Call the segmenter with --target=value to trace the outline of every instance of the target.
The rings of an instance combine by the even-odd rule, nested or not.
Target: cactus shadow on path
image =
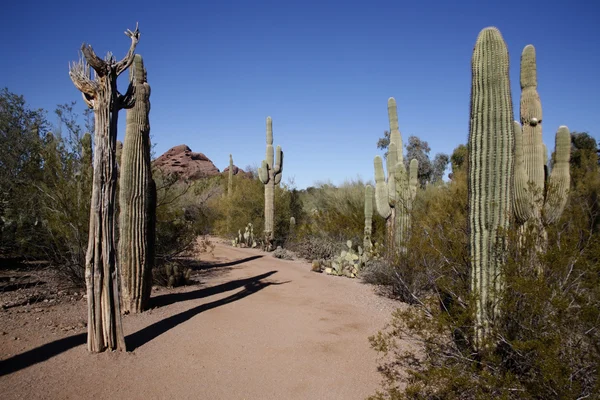
[[[177,302],[198,299],[233,290],[258,281],[268,277],[277,272],[278,271],[272,271],[249,278],[235,280],[221,284],[209,287],[199,289],[188,292],[171,293],[158,296],[150,299],[149,308],[157,308],[166,306]]]
[[[193,270],[203,270],[207,269],[229,267],[234,266],[255,260],[264,257],[261,255],[255,255],[241,259],[219,263],[206,262],[204,261],[194,262],[189,265]]]
[[[265,288],[272,285],[281,285],[289,282],[261,282],[263,278],[255,277],[249,282],[245,284],[243,289],[234,294],[213,302],[202,304],[188,310],[164,319],[138,331],[126,337],[127,351],[133,351],[138,348],[180,324],[187,321],[198,314],[211,309],[240,300]],[[277,271],[273,271],[264,275],[269,275]]]
[[[127,336],[126,340],[127,351],[132,351],[145,344],[178,325],[201,313],[242,299],[271,285],[280,285],[288,282],[262,282],[260,281],[278,271],[271,271],[266,273],[249,278],[198,290],[190,293],[195,293],[195,297],[191,297],[185,300],[198,299],[244,286],[242,290],[224,298],[197,306],[188,310],[161,320]],[[87,333],[81,333],[53,341],[7,359],[0,361],[0,376],[7,375],[47,360],[80,345],[85,345],[87,338]],[[174,300],[164,304],[174,304]]]

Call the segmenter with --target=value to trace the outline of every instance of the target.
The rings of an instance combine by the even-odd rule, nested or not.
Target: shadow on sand
[[[186,300],[198,299],[236,289],[243,286],[242,290],[222,299],[200,305],[152,324],[130,335],[125,338],[128,351],[132,351],[180,324],[205,311],[240,300],[271,285],[279,285],[287,282],[264,282],[260,281],[278,272],[271,271],[266,273],[249,278],[235,281],[186,293],[159,296],[168,298],[162,300],[164,305]],[[87,333],[82,333],[54,341],[9,358],[0,362],[0,377],[12,373],[49,359],[73,348],[86,343],[87,339]],[[188,295],[184,297],[176,297],[180,295]]]

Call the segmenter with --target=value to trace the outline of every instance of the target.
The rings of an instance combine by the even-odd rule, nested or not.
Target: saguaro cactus
[[[279,145],[274,152],[273,145],[272,118],[267,116],[266,125],[266,157],[262,162],[262,164],[258,171],[260,181],[265,185],[265,217],[264,232],[265,250],[272,251],[272,244],[274,237],[274,189],[281,181],[283,165],[283,153]]]
[[[119,184],[119,201],[120,205],[119,226],[120,231],[119,244],[119,259],[121,278],[122,313],[141,313],[147,306],[151,291],[152,279],[152,270],[154,263],[154,236],[156,196],[155,185],[152,176],[150,154],[150,126],[149,122],[150,102],[150,87],[147,81],[147,76],[142,57],[137,54],[130,72],[130,80],[135,88],[135,106],[127,111],[126,124],[126,132],[122,151]]]
[[[233,161],[231,153],[229,156],[229,161],[228,180],[228,185],[227,194],[228,198],[231,198],[233,191]]]
[[[497,296],[501,287],[500,273],[504,258],[505,242],[502,236],[502,231],[508,228],[512,210],[511,203],[514,137],[513,132],[513,111],[510,87],[508,50],[499,30],[493,27],[482,29],[477,39],[472,56],[472,78],[468,154],[469,158],[468,171],[469,217],[471,272],[471,288],[476,297],[476,322],[475,343],[479,347],[489,332],[497,303]]]
[[[523,235],[527,232],[533,232],[536,238],[536,250],[541,251],[545,250],[547,238],[545,227],[559,218],[563,211],[567,201],[570,178],[569,160],[570,156],[570,134],[567,126],[561,126],[556,134],[555,155],[554,165],[550,175],[547,180],[547,151],[542,139],[542,110],[540,98],[537,89],[536,49],[531,45],[527,45],[523,50],[521,57],[520,83],[522,88],[520,103],[520,120],[522,127],[515,121],[515,155],[516,159],[515,174],[514,207],[516,220],[519,225],[520,234]]]
[[[395,254],[396,250],[404,251],[405,242],[410,231],[412,207],[416,194],[417,184],[418,161],[415,159],[411,160],[408,173],[403,162],[402,146],[402,139],[399,129],[396,102],[391,96],[388,100],[388,113],[390,128],[390,141],[386,163],[388,173],[388,177],[386,182],[381,156],[376,156],[374,160],[375,178],[376,183],[375,192],[376,208],[378,212],[386,221],[386,248],[389,256]]]
[[[364,209],[365,221],[363,243],[365,253],[369,252],[372,247],[372,243],[371,239],[372,235],[372,226],[373,204],[373,187],[370,185],[365,185],[365,198]]]
[[[75,86],[82,92],[84,100],[89,107],[94,110],[95,120],[95,133],[94,170],[90,217],[89,239],[86,257],[86,278],[88,309],[88,351],[99,352],[109,349],[125,350],[125,343],[122,329],[117,274],[114,219],[117,176],[115,152],[119,110],[133,106],[133,85],[129,85],[128,91],[122,96],[117,90],[117,79],[133,62],[135,48],[138,42],[140,34],[137,26],[135,31],[125,31],[131,39],[131,45],[127,54],[121,61],[117,62],[110,52],[104,60],[98,57],[90,46],[84,44],[81,49],[83,56],[79,62],[71,64],[69,74]],[[95,80],[90,76],[90,66],[95,70]]]

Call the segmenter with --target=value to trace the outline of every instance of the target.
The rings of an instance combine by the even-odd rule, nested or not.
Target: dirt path
[[[75,294],[70,302],[17,307],[0,311],[0,392],[3,399],[218,399],[362,399],[376,391],[382,379],[377,372],[377,355],[369,346],[367,338],[383,327],[396,304],[373,293],[372,287],[353,280],[312,273],[307,263],[280,260],[258,250],[233,248],[216,242],[214,257],[203,255],[202,260],[214,263],[211,267],[195,272],[201,284],[174,290],[153,291],[153,309],[141,315],[129,315],[124,318],[126,341],[130,352],[93,355],[86,351],[85,300]]]

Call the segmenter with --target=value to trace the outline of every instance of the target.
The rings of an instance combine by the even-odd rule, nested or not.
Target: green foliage
[[[355,243],[362,243],[363,239],[365,222],[364,210],[365,184],[359,180],[354,181],[347,181],[337,187],[327,183],[320,183],[315,187],[308,188],[301,196],[306,217],[303,225],[298,228],[300,237],[307,236],[326,238],[331,242],[344,244],[347,240],[351,240]],[[384,221],[379,215],[373,215],[372,240],[382,243],[385,230]]]
[[[466,170],[467,165],[468,161],[468,149],[466,145],[461,144],[455,148],[450,158],[452,175],[456,173],[461,169]]]
[[[91,192],[91,167],[92,141],[90,135],[84,135],[78,121],[79,116],[73,111],[73,104],[58,105],[56,112],[58,123],[54,128],[54,133],[47,132],[49,126],[43,110],[31,111],[23,98],[4,89],[0,94],[0,203],[0,255],[18,255],[25,258],[46,260],[75,284],[83,285],[85,257],[89,217],[89,207]]]
[[[42,218],[40,211],[40,197],[37,190],[31,183],[42,181],[42,171],[43,161],[41,152],[43,147],[43,139],[48,129],[48,124],[44,110],[32,110],[28,107],[24,98],[4,88],[0,92],[0,255],[26,255],[30,257],[42,256],[38,245],[44,241],[39,228]]]
[[[214,197],[210,202],[210,207],[215,214],[214,221],[214,233],[233,239],[237,236],[240,229],[243,233],[246,226],[251,223],[253,227],[256,240],[260,243],[260,236],[257,232],[264,232],[264,216],[265,210],[264,203],[265,197],[264,185],[259,179],[246,177],[239,174],[232,177],[233,182],[231,195],[223,197]],[[272,243],[275,248],[284,244],[290,229],[290,219],[293,215],[298,222],[302,220],[301,204],[296,190],[289,188],[285,183],[273,187],[274,207],[278,210],[274,215],[274,224],[275,235]],[[226,192],[226,186],[230,180],[222,177],[220,184],[222,192]]]
[[[156,183],[157,197],[156,220],[156,268],[159,269],[152,274],[161,274],[160,270],[167,264],[184,255],[191,250],[196,242],[198,235],[208,233],[217,216],[210,206],[213,199],[221,196],[223,192],[220,183],[221,176],[208,179],[190,182],[180,180],[176,175],[165,175],[158,169],[154,169],[152,174]]]

